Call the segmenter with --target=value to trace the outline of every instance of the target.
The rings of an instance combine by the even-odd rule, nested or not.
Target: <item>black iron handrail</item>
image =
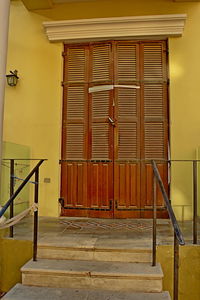
[[[156,197],[157,195],[156,190],[157,182],[159,187],[166,205],[168,212],[174,231],[174,273],[173,294],[173,298],[174,300],[178,300],[179,280],[179,245],[183,246],[185,243],[183,236],[183,235],[180,229],[172,208],[172,207],[167,194],[162,180],[155,161],[153,159],[151,163],[152,164],[153,172],[154,175],[153,180],[153,240],[152,238],[153,243],[152,248],[153,248],[152,255],[153,255],[152,260],[152,266],[156,266],[156,234],[157,208]]]
[[[6,211],[10,206],[10,217],[13,217],[13,203],[15,199],[24,187],[29,181],[34,174],[35,174],[35,180],[34,185],[35,183],[34,196],[34,203],[37,207],[38,203],[39,182],[39,169],[41,165],[46,159],[40,159],[36,166],[35,166],[23,181],[14,193],[14,164],[15,160],[26,160],[28,160],[27,159],[5,159],[10,161],[10,198],[2,208],[0,211],[0,216],[1,218]],[[36,261],[37,257],[37,247],[38,227],[38,210],[34,210],[34,224],[33,245],[33,260]],[[10,237],[13,237],[13,226],[11,226],[10,231]],[[29,160],[33,160],[32,159],[28,159]]]
[[[156,164],[154,160],[153,159],[152,164],[153,170],[155,177],[157,181],[163,197],[166,205],[166,207],[168,211],[169,216],[172,223],[173,228],[180,245],[184,245],[185,243],[183,236],[183,235],[177,221],[173,210],[167,194],[165,190],[165,188],[159,172]]]

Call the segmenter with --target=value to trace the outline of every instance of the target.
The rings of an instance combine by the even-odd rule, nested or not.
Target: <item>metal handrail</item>
[[[167,194],[162,180],[156,164],[154,160],[151,161],[154,176],[153,179],[153,240],[152,238],[153,242],[152,249],[153,247],[152,256],[153,254],[152,261],[152,266],[156,266],[156,230],[157,212],[156,185],[157,182],[160,189],[166,205],[170,219],[171,220],[174,231],[174,268],[173,289],[173,300],[178,300],[179,282],[179,245],[183,246],[185,243],[183,236],[183,235],[180,229],[172,208],[172,207]]]
[[[172,207],[166,192],[165,189],[164,185],[157,167],[155,162],[153,159],[152,163],[153,171],[159,186],[167,208],[169,216],[171,220],[173,228],[180,245],[185,245],[185,241],[184,240],[183,235],[179,226],[176,218]]]
[[[15,199],[24,187],[29,181],[34,174],[35,174],[35,181],[34,198],[34,202],[37,206],[38,202],[39,184],[39,169],[41,165],[46,159],[40,159],[40,160],[37,164],[27,176],[20,185],[14,193],[14,161],[19,159],[6,159],[4,160],[10,160],[11,173],[10,174],[10,198],[2,208],[0,211],[0,216],[1,218],[6,211],[10,206],[10,217],[13,217],[13,203]],[[34,224],[33,245],[33,260],[36,261],[37,257],[37,248],[38,228],[38,210],[34,210]],[[13,237],[13,225],[10,229],[10,237]],[[21,160],[27,160],[25,159],[20,159]],[[30,160],[32,159],[27,159]]]

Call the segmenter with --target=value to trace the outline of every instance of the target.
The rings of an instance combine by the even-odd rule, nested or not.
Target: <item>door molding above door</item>
[[[57,21],[43,22],[46,34],[50,42],[63,42],[68,43],[90,41],[99,41],[112,38],[113,39],[130,39],[135,38],[139,39],[150,38],[162,38],[182,36],[187,16],[186,14],[170,14],[168,15],[158,15],[138,16],[124,17],[102,18]]]

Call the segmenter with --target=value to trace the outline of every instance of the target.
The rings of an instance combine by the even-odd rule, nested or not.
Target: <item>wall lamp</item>
[[[16,86],[19,78],[17,75],[18,71],[16,70],[12,71],[10,71],[10,74],[6,75],[7,79],[7,81],[8,85],[14,87],[12,86]]]

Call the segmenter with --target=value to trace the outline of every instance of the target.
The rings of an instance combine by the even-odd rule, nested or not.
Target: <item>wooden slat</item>
[[[109,165],[105,163],[103,163],[102,166],[102,196],[101,203],[102,207],[109,208],[109,201],[113,199],[111,198],[110,197],[109,191],[110,185],[111,184],[113,183],[111,181],[110,183],[109,172]],[[113,191],[113,186],[112,189]]]
[[[116,68],[116,72],[117,76],[116,80],[118,83],[123,82],[125,82],[136,81],[137,77],[137,70],[136,51],[136,45],[132,43],[118,43],[116,47],[117,59]]]
[[[118,154],[117,159],[135,159],[138,157],[139,149],[139,142],[138,138],[139,132],[139,109],[138,96],[136,90],[119,88],[116,94],[117,99],[116,100],[116,105],[117,105],[116,109],[118,121]]]
[[[88,97],[87,93],[88,85],[88,69],[87,65],[88,61],[87,56],[87,46],[69,46],[65,45],[65,50],[67,54],[65,57],[64,70],[64,79],[65,83],[64,87],[63,112],[63,135],[62,158],[75,160],[82,159],[86,159],[87,135],[87,113]]]
[[[144,87],[144,113],[145,119],[150,118],[159,118],[163,119],[164,115],[164,94],[163,96],[164,91],[163,88],[163,84],[158,84],[160,83],[156,84],[145,84]]]
[[[85,111],[85,86],[69,86],[67,89],[67,114],[66,118],[68,122],[68,120],[77,119],[84,119]]]
[[[137,117],[138,113],[137,104],[137,95],[136,90],[132,89],[118,88],[117,98],[118,104],[118,117],[119,121],[125,118],[125,119],[129,119],[132,120]]]
[[[99,164],[91,164],[91,170],[90,175],[92,179],[91,184],[91,196],[90,207],[98,207],[99,205],[99,184],[101,184],[101,182],[99,176]]]
[[[148,159],[163,159],[164,157],[165,152],[164,133],[164,129],[163,122],[155,122],[147,123],[146,121],[145,126],[145,158]]]
[[[154,43],[155,44],[147,43],[143,46],[144,55],[143,53],[144,59],[144,80],[149,80],[153,81],[158,80],[163,80],[163,63],[162,50],[163,52],[162,44]]]
[[[138,192],[137,188],[138,184],[137,179],[137,165],[135,164],[129,163],[131,164],[124,163],[120,163],[118,166],[119,185],[118,189],[119,193],[118,208],[138,208]]]
[[[93,123],[92,128],[92,159],[101,159],[99,160],[105,159],[109,159],[109,124],[103,123]]]
[[[112,91],[98,91],[90,94],[90,121],[89,128],[91,144],[91,159],[106,160],[112,157],[111,149],[113,130],[110,126],[109,121],[109,117],[113,117],[112,98]],[[109,83],[113,76],[112,71],[112,48],[111,43],[95,44],[90,46],[91,53],[90,58],[92,74],[90,87],[98,83],[100,85],[102,81],[105,85]]]
[[[166,69],[166,54],[164,44],[163,42],[153,43],[149,43],[147,42],[142,45],[143,53],[143,81],[148,80],[148,84],[146,83],[142,84],[143,96],[144,114],[143,118],[144,122],[143,128],[144,132],[144,159],[162,159],[166,158],[167,152],[167,115],[166,96],[167,92],[166,87],[166,80],[167,76]],[[160,79],[160,83],[156,83],[154,82]]]
[[[87,205],[87,163],[76,163],[78,162],[68,163],[67,162],[62,164],[62,192],[61,197],[64,197],[64,205],[67,207],[83,207]]]
[[[68,124],[66,127],[67,134],[66,143],[66,159],[77,159],[77,160],[85,158],[84,157],[84,124]]]
[[[140,170],[139,172],[140,167],[138,164],[134,164],[132,163],[128,165],[130,169],[129,168],[130,186],[130,201],[129,205],[132,207],[134,207],[134,206],[138,208],[141,205],[138,205],[140,201],[140,190],[139,186],[140,180],[139,176]]]
[[[90,181],[89,187],[90,191],[90,199],[89,204],[88,202],[89,207],[98,208],[104,208],[109,209],[109,201],[112,200],[112,189],[113,191],[112,180],[113,176],[112,175],[112,167],[113,169],[112,163],[89,163],[88,167],[89,167]]]
[[[67,48],[67,60],[66,69],[64,70],[65,74],[65,81],[72,82],[85,82],[86,74],[87,71],[86,66],[86,48],[84,47],[71,47]]]
[[[141,104],[143,107],[143,114],[141,117],[143,145],[141,149],[142,158],[147,159],[167,159],[168,145],[168,123],[167,100],[167,61],[165,47],[166,49],[166,42],[144,42],[141,46],[141,55],[143,68],[141,74],[141,78],[142,82],[141,87]],[[152,204],[153,200],[152,196],[153,174],[151,166],[147,163],[142,163],[141,168],[141,183],[143,187],[141,198],[141,207],[152,209]],[[159,169],[161,172],[162,178],[167,189],[167,169],[165,164],[160,164]],[[164,202],[161,193],[157,189],[157,205],[164,208]],[[152,217],[152,211],[140,213],[142,217]],[[166,211],[158,212],[158,217],[167,217]]]
[[[104,81],[102,82],[108,81],[112,79],[111,76],[112,76],[111,71],[111,65],[112,61],[111,56],[111,45],[110,43],[108,44],[98,44],[91,46],[92,56],[92,63],[91,61],[92,69],[92,82],[97,82]]]
[[[92,118],[94,122],[96,118],[105,119],[103,118],[108,119],[109,115],[110,116],[109,112],[110,108],[110,93],[107,91],[100,91],[102,92],[98,92],[92,93]]]
[[[73,164],[68,164],[67,167],[67,171],[66,169],[67,175],[67,181],[65,183],[67,186],[68,187],[66,191],[65,204],[66,205],[74,206],[73,205],[73,187],[74,189],[73,182]]]
[[[131,215],[137,217],[141,214],[140,213],[137,209],[141,208],[140,207],[140,166],[139,164],[129,163],[123,162],[125,163],[115,163],[115,195],[114,199],[115,198],[117,202],[117,207],[119,208],[115,210],[115,215],[118,217],[127,217],[125,216],[131,217]],[[125,210],[127,209],[131,209],[131,211],[129,212]]]
[[[115,117],[117,120],[117,125],[115,129],[117,143],[115,145],[115,156],[116,160],[125,160],[125,162],[115,162],[115,168],[114,172],[115,176],[115,181],[114,186],[115,190],[114,194],[118,209],[115,210],[115,216],[120,218],[133,217],[137,217],[141,214],[137,210],[140,206],[140,179],[139,177],[140,167],[133,163],[129,163],[128,160],[139,158],[140,150],[139,146],[140,138],[140,112],[139,91],[135,89],[116,88],[115,93]],[[139,80],[139,44],[131,42],[116,42],[115,55],[115,62],[116,66],[115,77],[115,84],[121,84],[125,85],[136,84],[136,81]],[[129,213],[128,209],[132,210]],[[131,209],[136,209],[135,212]]]
[[[135,123],[118,123],[119,131],[118,150],[118,159],[136,159],[137,157],[137,124]]]

